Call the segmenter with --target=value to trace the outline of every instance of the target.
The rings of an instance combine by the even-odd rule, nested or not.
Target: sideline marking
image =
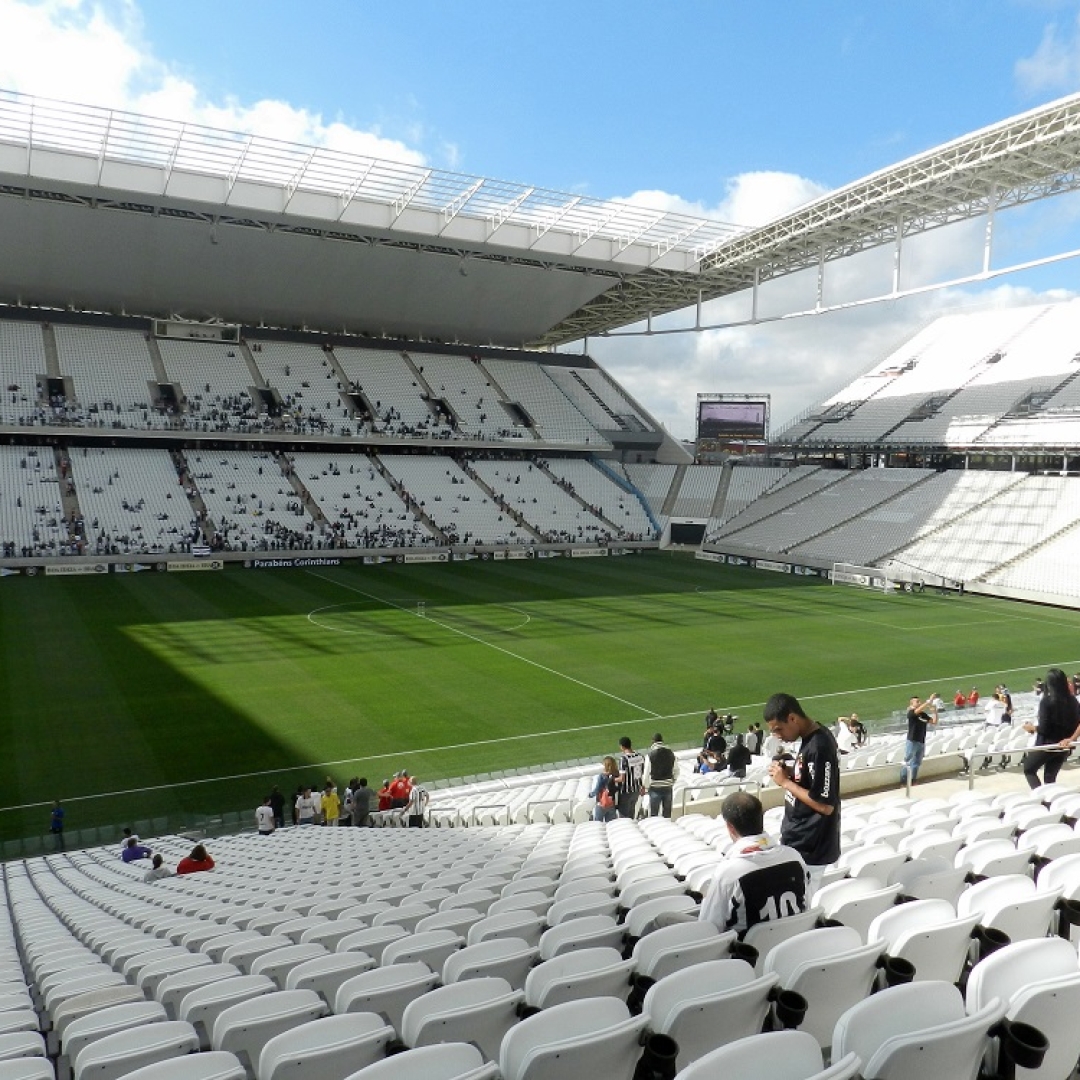
[[[514,659],[628,706],[653,718],[659,718],[660,714],[553,668],[515,653],[510,650],[483,639],[454,626],[442,622],[430,615],[421,616],[413,610],[365,591],[357,587],[313,571],[307,570],[310,575],[379,602],[403,613],[437,626],[473,642],[492,649]]]
[[[539,732],[531,732],[495,738],[441,746],[400,750],[388,753],[366,755],[361,758],[352,758],[267,769],[251,772],[132,788],[66,798],[64,804],[127,795],[149,793],[172,789],[311,770],[320,770],[332,767],[395,758],[487,746],[523,740],[623,727],[636,721],[621,720]],[[1025,672],[1053,666],[1064,668],[1080,664],[1078,659],[982,672],[956,674],[921,681],[929,683],[946,682]],[[801,701],[821,701],[832,698],[893,689],[910,688],[914,681],[801,696]],[[661,715],[653,714],[651,718],[657,721],[664,721],[704,715],[700,708],[689,712]],[[51,800],[0,807],[0,812],[40,808],[53,805]],[[732,712],[765,706],[764,700],[733,705],[721,705],[722,710]]]

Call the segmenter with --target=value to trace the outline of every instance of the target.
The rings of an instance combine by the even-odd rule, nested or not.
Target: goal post
[[[832,584],[854,586],[888,593],[896,590],[897,584],[883,568],[847,563],[833,563],[829,577]]]

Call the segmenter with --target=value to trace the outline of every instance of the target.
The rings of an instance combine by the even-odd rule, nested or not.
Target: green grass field
[[[617,558],[329,568],[55,579],[7,578],[0,582],[0,660],[3,683],[0,837],[43,833],[52,797],[66,801],[69,829],[196,811],[249,810],[274,782],[289,792],[299,781],[364,774],[374,781],[401,767],[429,780],[609,752],[623,733],[644,744],[657,728],[673,743],[697,739],[708,706],[756,720],[769,693],[782,689],[799,695],[810,714],[825,721],[852,710],[873,718],[905,705],[908,694],[936,689],[948,699],[958,686],[988,688],[1001,678],[1021,690],[1049,665],[1080,666],[1080,614],[967,596],[891,596],[654,553]]]

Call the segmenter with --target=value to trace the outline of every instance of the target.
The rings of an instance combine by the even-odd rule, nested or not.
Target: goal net
[[[885,592],[892,592],[896,587],[896,582],[882,568],[846,563],[834,563],[830,572],[830,582],[835,585],[847,585]]]

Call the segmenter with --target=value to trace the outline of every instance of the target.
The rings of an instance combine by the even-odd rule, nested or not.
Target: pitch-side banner
[[[329,557],[285,557],[283,558],[256,558],[244,560],[243,564],[244,568],[265,569],[340,566],[342,562],[341,558]]]
[[[203,561],[185,560],[171,561],[164,564],[168,572],[189,572],[223,570],[224,562],[220,560],[207,560]]]
[[[82,564],[72,564],[46,565],[43,572],[47,576],[83,576],[108,573],[108,564],[101,563],[92,565]]]

